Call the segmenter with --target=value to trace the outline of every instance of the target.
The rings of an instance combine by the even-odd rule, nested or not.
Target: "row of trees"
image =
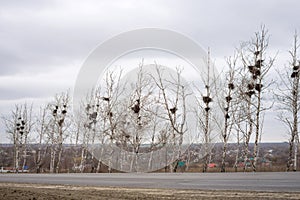
[[[121,156],[117,164],[129,171],[138,171],[137,166],[141,153],[152,152],[169,145],[177,146],[170,159],[161,157],[159,162],[163,162],[170,167],[171,172],[176,171],[180,160],[184,159],[184,153],[182,149],[188,147],[190,143],[190,136],[194,137],[194,142],[202,144],[199,153],[199,157],[202,161],[202,171],[206,172],[211,161],[211,151],[213,142],[221,140],[223,144],[222,160],[220,166],[221,173],[226,171],[227,146],[229,141],[234,141],[238,144],[237,149],[242,149],[242,153],[237,150],[235,167],[237,168],[239,159],[243,157],[244,170],[246,170],[246,164],[251,157],[252,170],[256,172],[259,155],[259,142],[263,132],[264,114],[274,103],[273,99],[268,98],[270,89],[277,87],[279,92],[274,92],[278,117],[289,129],[289,157],[287,161],[287,171],[297,170],[298,136],[298,112],[299,62],[297,52],[299,46],[296,33],[294,38],[294,42],[291,52],[291,60],[286,68],[278,73],[279,80],[274,82],[267,76],[274,64],[275,57],[270,57],[268,52],[269,40],[268,32],[263,26],[250,41],[243,43],[233,55],[227,59],[227,72],[217,73],[210,61],[209,51],[206,59],[207,69],[202,78],[202,84],[197,84],[184,80],[182,75],[183,67],[172,70],[157,64],[145,67],[142,62],[136,72],[135,80],[125,80],[121,70],[114,71],[107,71],[101,83],[95,88],[90,90],[79,106],[71,111],[71,105],[70,97],[68,92],[57,94],[52,102],[41,108],[38,114],[33,114],[32,106],[25,105],[17,105],[10,116],[4,116],[3,120],[14,145],[14,166],[17,171],[24,168],[30,143],[37,143],[38,147],[35,156],[36,171],[40,172],[46,157],[50,152],[50,160],[49,171],[58,173],[61,169],[61,161],[64,143],[73,143],[81,148],[80,155],[73,155],[80,158],[80,162],[73,162],[83,172],[87,163],[87,157],[90,152],[93,159],[97,157],[96,172],[104,162],[109,166],[113,166],[113,150],[107,155],[103,155],[105,144],[114,144],[130,154]],[[146,161],[149,171],[157,160],[150,154]],[[253,152],[249,152],[249,144],[253,138],[254,147]],[[93,148],[97,144],[101,144],[102,148]],[[176,161],[170,164],[169,160]]]

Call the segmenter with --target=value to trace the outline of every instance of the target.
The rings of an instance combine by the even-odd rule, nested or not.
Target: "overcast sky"
[[[232,54],[234,48],[238,46],[241,41],[249,40],[253,33],[258,30],[261,24],[265,24],[271,34],[270,43],[270,53],[279,52],[276,63],[277,67],[284,64],[288,56],[287,51],[290,47],[295,29],[300,30],[300,1],[294,0],[253,0],[249,1],[235,0],[207,0],[203,1],[197,0],[156,0],[107,0],[93,1],[85,0],[43,1],[35,0],[22,1],[8,0],[10,1],[0,0],[0,115],[7,115],[10,109],[17,103],[24,102],[33,102],[38,105],[44,102],[56,93],[60,92],[73,87],[78,72],[85,59],[96,46],[113,36],[122,32],[140,28],[154,27],[173,30],[184,34],[195,40],[205,49],[210,47],[212,54],[212,58],[215,62],[217,67],[223,68],[224,58]],[[263,136],[263,141],[287,141],[284,129],[275,119],[273,111],[266,119],[265,132]],[[4,141],[4,128],[1,123],[0,128],[1,139],[0,143]]]

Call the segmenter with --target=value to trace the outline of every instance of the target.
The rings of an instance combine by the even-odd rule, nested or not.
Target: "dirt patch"
[[[109,200],[132,199],[145,199],[149,200],[160,199],[173,199],[177,200],[182,199],[212,199],[216,200],[225,199],[300,199],[300,193],[266,192],[240,191],[220,191],[198,190],[184,190],[162,189],[152,189],[130,188],[104,187],[90,187],[86,186],[82,187],[78,186],[60,185],[23,184],[7,183],[0,183],[0,199],[10,200],[14,199],[27,200],[54,200],[62,199],[75,200],[86,199],[90,200],[101,199]]]

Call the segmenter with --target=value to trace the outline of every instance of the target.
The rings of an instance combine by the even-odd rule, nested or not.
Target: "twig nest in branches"
[[[296,90],[293,90],[292,93],[295,97],[296,94]]]
[[[137,104],[135,105],[131,108],[134,112],[135,113],[139,113],[140,109],[140,106]]]
[[[256,83],[255,88],[258,92],[260,92],[263,86],[262,84],[257,84]]]
[[[261,75],[261,71],[257,69],[257,71],[256,69],[254,74],[257,76],[260,76]]]
[[[208,96],[203,96],[203,99],[204,103],[209,103],[213,100]]]
[[[294,71],[297,71],[299,69],[299,65],[294,65],[293,68]]]
[[[210,87],[207,85],[205,85],[205,88],[208,89]]]
[[[94,113],[90,114],[90,118],[92,119],[96,119],[97,117],[97,112],[92,112]]]
[[[131,137],[129,136],[131,135],[127,134],[124,136],[128,139]]]
[[[235,87],[233,83],[229,83],[228,86],[229,89],[233,90]]]
[[[85,123],[84,125],[84,129],[85,128],[91,129],[91,124]]]
[[[21,124],[19,123],[18,123],[16,124],[18,128]]]
[[[255,65],[258,69],[259,68],[261,67],[264,60],[260,59],[256,61]]]
[[[108,98],[110,97],[102,97],[102,100],[107,101],[111,100]]]
[[[228,109],[230,108],[226,107],[223,109],[227,112],[230,110]]]
[[[227,96],[226,99],[227,102],[229,102],[233,99],[232,98],[231,96]]]
[[[100,107],[99,103],[98,105],[97,103],[96,107]]]
[[[249,71],[252,73],[254,72],[254,68],[256,67],[253,66],[248,66]]]
[[[226,113],[225,118],[229,119],[230,117],[228,113]]]
[[[113,117],[113,113],[112,112],[108,112],[107,115],[111,117]]]
[[[257,78],[257,75],[253,75],[252,78],[254,80],[258,79]]]
[[[86,112],[87,110],[88,112],[91,107],[90,104],[87,104],[86,108]]]
[[[210,109],[210,107],[206,107],[205,110],[207,113]]]
[[[56,111],[58,108],[57,104],[55,107]]]
[[[291,75],[291,79],[292,78],[298,77],[298,70],[297,72],[293,72]]]
[[[21,121],[22,125],[25,125],[25,121],[23,120]]]
[[[254,55],[256,55],[256,56],[260,54],[260,51],[256,51],[255,50]]]
[[[65,108],[68,106],[65,104],[62,106]]]
[[[20,131],[20,133],[22,136],[24,132],[22,131]]]
[[[66,114],[68,112],[66,110],[62,110],[62,114]]]
[[[254,76],[255,75],[256,76],[260,76],[261,75],[261,71],[260,73],[259,67],[255,66],[248,66],[249,72]]]
[[[255,94],[255,91],[251,90],[245,93],[245,94],[251,98],[251,96]]]
[[[60,125],[58,126],[62,126],[63,122],[64,122],[64,118],[63,118],[61,119],[60,119],[58,123]]]
[[[254,89],[254,85],[255,84],[251,83],[247,85],[247,88],[250,90]]]
[[[23,129],[26,127],[22,126],[20,128],[21,130],[25,130]]]
[[[18,116],[18,120],[21,120],[23,118],[19,117]]]
[[[178,110],[176,109],[178,108],[174,107],[170,109],[170,111],[172,114],[176,114],[174,113]]]
[[[15,129],[18,131],[21,129],[18,127]]]

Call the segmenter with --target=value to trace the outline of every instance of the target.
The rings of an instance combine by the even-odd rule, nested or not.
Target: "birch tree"
[[[34,157],[35,163],[36,173],[40,173],[42,171],[42,167],[45,161],[46,156],[47,152],[47,142],[48,144],[47,138],[47,134],[49,131],[49,119],[47,113],[47,108],[41,107],[39,111],[39,113],[36,120],[35,131],[37,135],[37,149],[35,152],[35,159]]]
[[[156,69],[156,79],[153,75],[153,79],[161,94],[161,98],[160,102],[164,109],[165,115],[164,119],[169,123],[170,129],[170,140],[173,145],[178,147],[177,151],[177,155],[173,154],[175,156],[173,160],[175,160],[175,164],[170,166],[170,172],[176,171],[181,154],[182,154],[181,149],[183,142],[183,137],[184,133],[186,133],[188,129],[187,124],[187,104],[186,100],[189,95],[187,87],[181,77],[182,69],[176,67],[176,74],[173,76],[171,75],[169,80],[164,78],[164,68],[160,67],[157,64]]]
[[[278,71],[279,76],[280,80],[279,91],[276,95],[279,105],[279,117],[278,115],[279,120],[285,124],[288,129],[289,137],[289,152],[287,162],[286,171],[297,171],[297,162],[299,138],[298,127],[299,123],[299,119],[298,115],[300,107],[299,102],[299,69],[300,65],[299,56],[298,52],[300,45],[298,41],[298,36],[296,31],[294,37],[293,45],[290,51],[289,51],[291,58],[288,65],[288,68],[286,68],[282,71]]]
[[[32,105],[30,106],[29,107],[26,103],[22,105],[15,105],[15,108],[11,111],[11,115],[8,117],[2,117],[3,120],[6,128],[6,132],[10,135],[11,140],[13,141],[14,147],[14,168],[16,173],[18,173],[20,169],[20,165],[22,171],[26,165],[27,161],[28,141],[28,137],[31,131],[33,126],[32,113]],[[23,161],[23,163],[20,162]]]
[[[66,93],[57,94],[55,97],[54,101],[48,105],[51,112],[51,129],[48,136],[50,141],[51,141],[50,166],[50,173],[55,173],[53,172],[59,173],[60,169],[62,155],[63,149],[63,143],[65,139],[67,136],[67,129],[68,129],[70,125],[66,120],[67,115],[70,101],[68,92],[64,92]]]
[[[202,99],[197,99],[198,106],[198,110],[196,111],[197,115],[197,121],[199,128],[203,133],[203,142],[204,154],[203,161],[202,172],[207,172],[209,161],[210,163],[211,155],[211,144],[212,140],[211,133],[212,135],[213,126],[212,121],[214,117],[212,112],[211,105],[213,101],[213,89],[215,89],[215,76],[213,76],[214,72],[212,69],[210,58],[210,50],[208,50],[208,54],[206,62],[207,71],[206,72],[202,78],[202,82],[203,82],[205,87],[203,92],[202,93],[201,89],[197,89],[202,96]]]
[[[255,33],[255,35],[250,42],[247,43],[243,49],[241,54],[244,65],[248,70],[250,77],[247,87],[248,87],[247,95],[249,96],[248,100],[249,124],[249,135],[251,135],[253,130],[255,136],[253,156],[254,158],[252,165],[252,168],[255,173],[257,167],[258,151],[259,146],[258,144],[259,140],[262,130],[262,113],[267,107],[263,107],[262,100],[264,91],[270,83],[268,83],[266,77],[269,71],[273,65],[275,58],[267,57],[267,51],[269,44],[269,38],[268,31],[263,25],[260,31]],[[251,106],[254,110],[253,116],[250,116],[251,112]],[[253,99],[251,98],[253,94]]]
[[[225,92],[225,95],[221,101],[221,105],[220,105],[223,111],[224,119],[224,124],[221,132],[221,136],[223,143],[223,147],[221,165],[221,172],[225,172],[226,165],[225,167],[227,149],[228,141],[232,131],[235,121],[234,121],[236,113],[236,106],[233,105],[235,104],[237,99],[235,94],[234,96],[236,87],[235,76],[236,64],[237,60],[237,56],[235,56],[227,59],[227,64],[229,68],[228,72],[226,75],[226,84],[227,88]]]

